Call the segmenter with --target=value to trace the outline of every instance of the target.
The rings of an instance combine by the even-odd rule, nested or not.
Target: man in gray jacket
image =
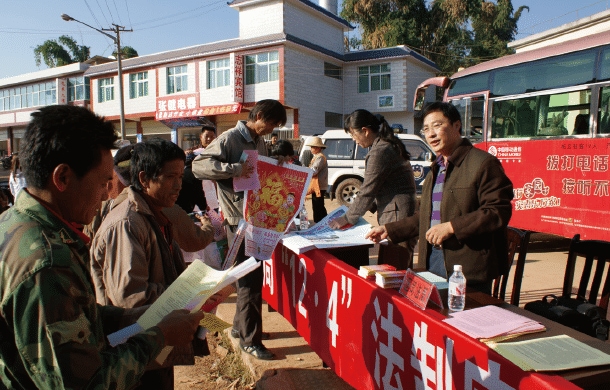
[[[197,179],[216,180],[218,187],[220,206],[225,219],[228,242],[232,243],[239,222],[243,217],[244,193],[233,191],[233,177],[249,177],[255,169],[247,160],[244,164],[240,160],[243,150],[257,150],[259,155],[267,156],[267,149],[263,136],[271,133],[275,127],[283,126],[286,122],[286,110],[280,102],[271,99],[259,101],[250,111],[247,121],[238,121],[236,127],[219,135],[192,163],[192,171]],[[237,305],[232,334],[240,337],[240,346],[243,351],[259,359],[270,360],[275,356],[262,343],[262,298],[263,268],[259,267],[255,270],[237,281]],[[244,245],[242,242],[235,263],[239,263],[245,260]]]
[[[374,241],[388,238],[395,243],[419,236],[419,261],[421,266],[443,277],[448,277],[455,264],[462,265],[468,285],[486,293],[491,293],[491,284],[496,277],[506,272],[508,266],[506,229],[512,213],[513,186],[497,158],[472,146],[468,140],[461,137],[462,126],[460,114],[454,106],[448,103],[435,102],[423,109],[423,134],[437,156],[425,181],[422,193],[420,210],[413,215],[398,221],[374,228],[366,235]]]

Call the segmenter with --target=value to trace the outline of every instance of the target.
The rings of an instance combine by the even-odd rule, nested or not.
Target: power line
[[[87,0],[84,0],[84,2],[86,5],[94,20],[96,24],[97,25],[99,26],[100,24],[88,3]]]
[[[608,0],[601,0],[581,7],[550,19],[544,20],[534,24],[525,27],[524,29],[525,31],[532,30],[539,26],[547,24],[565,17],[571,14],[576,13],[578,19],[578,12],[587,8],[595,6],[601,3],[604,3],[608,4]],[[531,33],[526,33],[523,35],[532,35],[537,32],[533,32]],[[606,8],[607,10],[607,5]]]

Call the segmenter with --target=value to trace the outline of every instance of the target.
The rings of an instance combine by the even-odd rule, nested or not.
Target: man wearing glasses
[[[450,103],[436,102],[424,107],[422,134],[437,156],[425,181],[422,192],[420,210],[410,217],[372,229],[367,236],[376,242],[388,237],[395,244],[419,236],[419,256],[420,266],[424,260],[426,269],[446,279],[456,263],[462,265],[468,285],[486,293],[491,293],[492,281],[507,270],[507,248],[506,229],[512,213],[513,186],[496,157],[476,148],[466,139],[462,137],[462,122],[458,110]]]

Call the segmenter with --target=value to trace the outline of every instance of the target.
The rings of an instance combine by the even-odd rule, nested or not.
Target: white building
[[[431,61],[404,46],[356,52],[345,52],[343,35],[354,27],[337,15],[337,0],[320,0],[326,9],[307,0],[235,0],[228,4],[239,12],[239,38],[205,44],[122,60],[126,137],[133,141],[155,136],[171,139],[184,148],[192,147],[198,140],[198,120],[203,116],[216,124],[220,132],[235,126],[236,121],[247,118],[249,108],[261,99],[277,99],[286,107],[289,118],[281,137],[286,138],[323,132],[327,129],[341,127],[344,115],[360,108],[383,114],[390,124],[401,124],[409,133],[413,133],[412,99],[416,86],[438,70]],[[83,104],[111,120],[119,122],[119,108],[117,70],[116,61],[98,65],[77,64],[0,80],[0,150],[11,148],[9,139],[20,137],[32,111],[41,105],[22,97],[42,79],[60,93],[50,104]],[[91,94],[85,100],[73,99],[74,103],[61,92],[76,75],[82,78],[82,85],[89,83]],[[11,149],[16,150],[19,141],[14,141]],[[26,104],[11,104],[20,99]]]

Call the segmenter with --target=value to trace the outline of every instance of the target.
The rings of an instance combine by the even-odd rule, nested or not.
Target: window
[[[363,93],[371,91],[386,90],[391,89],[391,85],[390,64],[382,64],[378,65],[364,66],[358,68],[358,92]]]
[[[338,113],[329,112],[325,112],[325,127],[338,128],[343,128],[343,115]]]
[[[410,161],[426,161],[426,154],[430,152],[424,145],[423,142],[408,140],[402,140],[403,144],[404,144],[407,151],[410,155]]]
[[[324,62],[324,75],[330,77],[342,80],[342,67],[335,65],[330,63]]]
[[[148,82],[147,78],[148,72],[142,72],[134,73],[129,75],[129,83],[130,81],[129,89],[130,99],[133,99],[141,97],[148,96]]]
[[[492,102],[492,138],[529,137],[541,137],[570,135],[589,134],[591,90],[586,90],[548,95],[534,96]]]
[[[41,83],[20,87],[0,90],[0,111],[6,111],[24,108],[56,104],[57,102],[56,83],[52,81],[52,82]]]
[[[89,100],[90,98],[89,77],[74,77],[72,78],[68,78],[68,100],[69,102],[81,100]]]
[[[102,78],[104,79],[99,79],[98,84],[98,102],[100,103],[114,100],[114,78]]]
[[[246,85],[268,82],[269,81],[275,81],[279,79],[279,55],[277,51],[272,51],[274,52],[261,53],[254,55],[245,56],[246,70]]]
[[[9,92],[6,88],[5,90],[0,90],[0,111],[8,111],[10,108],[10,101]]]
[[[188,68],[186,64],[181,66],[171,67],[167,68],[167,94],[171,94],[186,91],[188,90]]]
[[[229,58],[225,58],[227,59],[222,59],[210,61],[207,62],[207,74],[208,72],[207,89],[217,88],[230,85],[230,62]]]
[[[325,156],[329,159],[341,159],[348,160],[352,159],[354,152],[355,146],[355,142],[350,139],[327,139],[325,143],[326,147],[323,152]]]

